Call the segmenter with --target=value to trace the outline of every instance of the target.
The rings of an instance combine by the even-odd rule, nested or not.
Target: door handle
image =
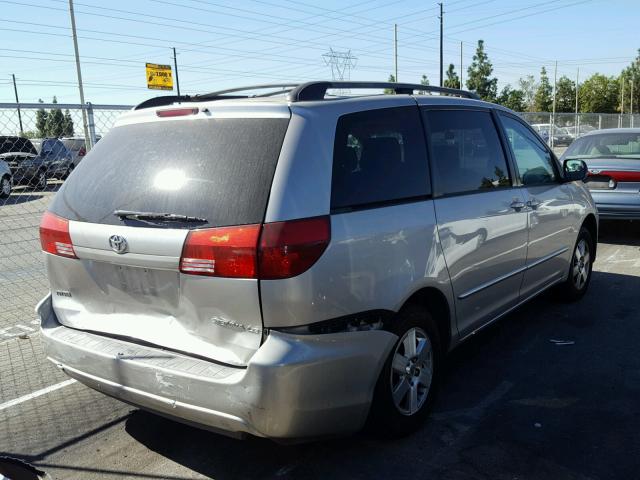
[[[533,209],[537,209],[540,205],[542,203],[535,199],[527,201],[527,206]]]
[[[525,207],[525,203],[522,203],[524,202],[518,200],[514,200],[510,205],[511,208],[517,211],[519,211]]]

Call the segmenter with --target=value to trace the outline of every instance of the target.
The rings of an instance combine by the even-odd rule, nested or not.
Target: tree
[[[513,89],[507,84],[502,90],[496,101],[500,104],[515,111],[520,112],[525,111],[526,108],[525,95],[523,91],[518,89]]]
[[[616,113],[619,104],[620,94],[620,85],[616,78],[596,73],[583,82],[580,86],[579,93],[579,104],[581,112],[606,113]]]
[[[556,112],[575,112],[575,96],[576,92],[575,87],[575,82],[563,75],[558,79],[556,87]]]
[[[534,97],[534,110],[538,112],[550,112],[552,109],[553,100],[552,95],[552,87],[549,81],[545,67],[542,67],[540,77],[540,81]]]
[[[453,64],[449,64],[449,66],[446,72],[446,78],[444,81],[444,87],[458,89],[460,89],[460,80],[456,72]]]
[[[527,75],[526,77],[520,78],[518,82],[519,90],[523,92],[525,108],[528,111],[534,111],[534,102],[535,94],[537,90],[538,86],[534,76],[532,75]]]
[[[62,136],[73,136],[74,134],[74,127],[73,120],[68,109],[66,109],[64,114],[63,123],[63,129]]]
[[[468,89],[476,92],[483,100],[490,101],[495,100],[497,93],[497,78],[491,78],[493,67],[484,50],[484,40],[479,40],[475,55],[474,55],[472,64],[468,68],[466,85]]]
[[[40,137],[47,137],[47,117],[48,115],[44,108],[39,108],[36,113],[36,123],[37,135]],[[42,99],[39,99],[38,102],[43,103]]]
[[[64,116],[62,112],[59,108],[54,108],[47,114],[46,125],[46,137],[60,137],[63,135],[64,121]],[[54,97],[52,103],[57,104],[57,100],[55,96]]]
[[[390,74],[388,80],[388,82],[395,83],[396,81],[395,76],[392,74]],[[384,93],[387,94],[393,94],[395,91],[392,89],[387,89],[384,89]]]
[[[420,81],[421,85],[428,86],[430,85],[429,80],[427,76],[428,75],[423,74]]]
[[[634,113],[640,111],[640,86],[640,49],[638,49],[638,54],[630,66],[623,70],[620,79],[626,81],[624,92],[624,97],[625,112],[629,112]],[[633,112],[631,112],[631,86],[633,83]]]

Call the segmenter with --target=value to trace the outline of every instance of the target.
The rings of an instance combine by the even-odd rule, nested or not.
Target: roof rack
[[[392,90],[397,94],[406,94],[411,95],[416,91],[421,91],[439,93],[473,99],[480,100],[478,95],[469,91],[450,88],[417,84],[386,82],[336,81],[317,81],[300,84],[290,92],[288,98],[292,102],[324,99],[327,90],[332,88],[349,89],[387,89]]]
[[[135,106],[133,110],[169,105],[174,103],[204,101],[258,97],[267,97],[282,94],[287,94],[287,99],[292,102],[319,100],[324,99],[328,89],[336,88],[345,89],[387,89],[392,90],[397,94],[406,94],[411,95],[416,91],[421,91],[462,97],[472,99],[480,100],[479,96],[473,92],[450,88],[417,84],[385,82],[338,81],[315,81],[300,84],[296,83],[285,83],[257,85],[221,90],[199,95],[163,96],[151,98]],[[230,95],[239,92],[247,92],[267,89],[277,89],[272,91],[260,94]]]

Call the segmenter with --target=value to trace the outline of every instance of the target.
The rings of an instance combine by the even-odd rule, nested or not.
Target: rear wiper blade
[[[112,213],[122,219],[129,218],[129,219],[148,220],[179,221],[177,222],[191,222],[206,223],[209,221],[205,218],[170,213],[158,212],[143,212],[123,210],[116,210]]]

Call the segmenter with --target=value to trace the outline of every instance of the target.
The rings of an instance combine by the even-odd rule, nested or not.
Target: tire
[[[44,170],[39,170],[36,177],[33,182],[33,183],[36,188],[40,190],[45,190],[47,187],[47,180],[48,182],[46,171]]]
[[[73,171],[75,167],[74,164],[71,164],[65,173],[62,178],[62,180],[66,180]]]
[[[592,237],[588,229],[582,227],[575,243],[569,268],[569,272],[567,280],[558,286],[555,291],[557,298],[562,301],[567,302],[573,302],[582,298],[585,294],[590,283],[592,271],[594,246]]]
[[[0,180],[0,198],[7,198],[10,196],[12,188],[11,180],[8,176],[4,175]]]
[[[369,426],[377,433],[387,437],[398,437],[407,435],[420,428],[431,410],[436,393],[440,374],[441,356],[441,345],[437,327],[430,314],[424,308],[417,305],[409,305],[403,308],[394,322],[393,332],[399,336],[384,365],[377,382],[369,418]],[[431,347],[430,351],[424,350],[425,356],[422,363],[407,360],[407,350],[413,342],[416,350],[415,358],[419,355],[421,346],[425,348]],[[413,334],[415,339],[411,341]],[[416,380],[418,385],[414,387]]]

